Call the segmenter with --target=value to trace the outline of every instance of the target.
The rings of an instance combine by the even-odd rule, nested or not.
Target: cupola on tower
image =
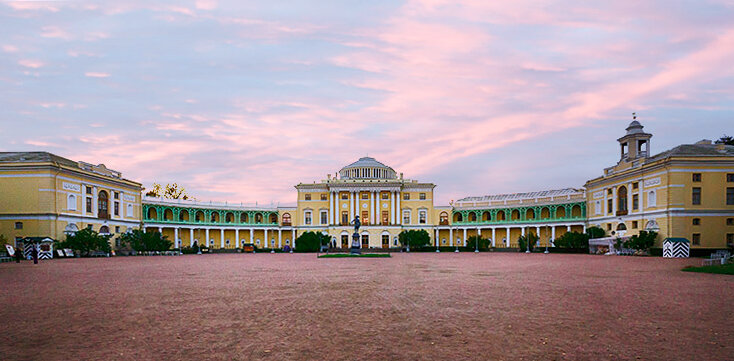
[[[620,161],[630,161],[642,158],[646,158],[650,156],[650,140],[652,134],[643,132],[643,127],[636,119],[635,113],[633,113],[633,120],[626,129],[626,135],[618,139],[619,144],[620,142],[621,157]]]

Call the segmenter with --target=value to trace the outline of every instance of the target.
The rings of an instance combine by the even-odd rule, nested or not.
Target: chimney
[[[697,145],[711,145],[712,143],[712,141],[708,139],[703,139],[695,143]]]

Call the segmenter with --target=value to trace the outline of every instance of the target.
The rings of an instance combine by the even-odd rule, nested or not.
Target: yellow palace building
[[[434,205],[435,184],[406,178],[392,168],[370,157],[364,157],[321,180],[295,185],[297,196],[295,206],[287,207],[189,201],[141,197],[142,184],[122,178],[120,173],[99,165],[73,161],[44,152],[0,153],[0,233],[10,240],[41,236],[62,239],[66,234],[88,226],[101,233],[119,234],[133,228],[159,231],[174,241],[175,247],[187,247],[196,244],[216,249],[237,249],[248,243],[263,248],[293,247],[298,236],[307,230],[329,234],[334,247],[348,248],[353,227],[350,223],[356,216],[361,220],[360,238],[363,248],[399,248],[398,235],[405,230],[426,230],[434,246],[464,246],[469,236],[480,235],[497,248],[517,248],[519,236],[532,233],[539,236],[539,245],[543,247],[567,232],[582,232],[589,226],[599,226],[610,236],[629,236],[644,230],[654,230],[660,233],[656,247],[667,237],[689,238],[693,249],[721,249],[734,245],[734,146],[713,144],[709,141],[681,145],[653,156],[650,147],[651,134],[644,132],[641,123],[633,121],[619,140],[621,150],[619,163],[603,170],[603,175],[586,182],[584,187],[521,193],[464,197],[450,205]]]

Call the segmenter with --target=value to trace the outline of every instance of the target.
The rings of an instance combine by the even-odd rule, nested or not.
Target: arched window
[[[448,225],[448,216],[447,212],[441,212],[440,215],[439,220],[439,224],[442,225]]]
[[[147,217],[147,219],[152,220],[156,220],[157,218],[157,212],[155,208],[148,208]]]
[[[76,200],[76,196],[72,194],[71,193],[68,197],[67,202],[67,209],[70,210],[76,210],[77,203]]]
[[[463,215],[460,213],[454,213],[453,221],[456,222],[463,222]]]
[[[526,219],[533,220],[531,219],[535,219],[535,211],[532,209],[528,209],[526,212]]]
[[[179,214],[179,221],[189,221],[189,214],[187,210],[181,210]]]
[[[133,205],[131,204],[127,204],[127,217],[133,217]]]
[[[498,221],[502,221],[506,220],[506,215],[504,211],[501,210],[497,212],[496,216],[496,220]]]
[[[484,211],[482,214],[482,221],[490,221],[491,219],[491,215],[489,211]]]
[[[472,212],[470,212],[468,218],[469,218],[469,222],[476,222],[477,220],[477,218],[476,213]]]
[[[108,209],[109,209],[108,194],[106,191],[103,190],[99,192],[98,197],[98,217],[101,218],[109,218],[109,214]]]
[[[101,234],[105,235],[110,233],[109,228],[108,226],[101,226],[100,229],[99,234]]]
[[[259,224],[262,223],[263,219],[263,217],[261,213],[256,213],[255,216],[255,223]]]
[[[249,218],[248,214],[243,212],[243,213],[240,214],[240,223],[248,223]]]
[[[617,195],[618,201],[618,205],[617,214],[627,214],[628,207],[627,200],[627,190],[625,186],[621,186],[618,190]]]
[[[511,214],[511,220],[519,220],[520,218],[520,214],[519,210],[513,210]]]
[[[214,211],[216,212],[212,212],[210,218],[210,222],[215,223],[216,223],[220,221],[220,217],[218,212]]]
[[[655,190],[652,190],[648,192],[648,207],[655,207],[656,205],[656,194]]]
[[[616,228],[617,231],[626,231],[627,229],[627,227],[626,227],[625,223],[619,223],[617,227]]]
[[[541,210],[540,219],[546,219],[550,218],[550,211],[547,207],[543,207]]]
[[[74,235],[78,230],[78,228],[76,224],[74,223],[69,223],[65,228],[64,232],[69,235]]]
[[[577,218],[581,217],[582,215],[582,211],[581,206],[578,205],[574,205],[571,210],[572,216],[572,217]]]
[[[556,208],[556,218],[565,218],[566,216],[566,211],[565,207],[561,207],[563,206]]]
[[[288,213],[284,213],[282,216],[282,224],[288,226],[292,224],[291,221],[291,215]]]
[[[234,214],[232,212],[228,212],[225,217],[226,223],[233,223],[234,221]]]
[[[173,220],[173,213],[171,209],[165,209],[164,212],[164,220],[168,220],[169,221]]]
[[[269,218],[269,223],[273,224],[277,224],[278,220],[278,218],[277,214],[273,213],[272,213]]]
[[[196,212],[195,221],[198,222],[204,222],[205,220],[205,215],[203,211],[198,211]]]

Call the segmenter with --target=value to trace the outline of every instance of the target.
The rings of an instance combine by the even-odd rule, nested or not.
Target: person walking
[[[34,264],[38,264],[38,249],[37,244],[33,244],[32,249],[32,256],[34,263]]]
[[[20,263],[20,259],[21,260],[23,256],[22,254],[23,252],[21,251],[23,250],[18,247],[16,247],[15,250],[15,255],[16,263]]]

